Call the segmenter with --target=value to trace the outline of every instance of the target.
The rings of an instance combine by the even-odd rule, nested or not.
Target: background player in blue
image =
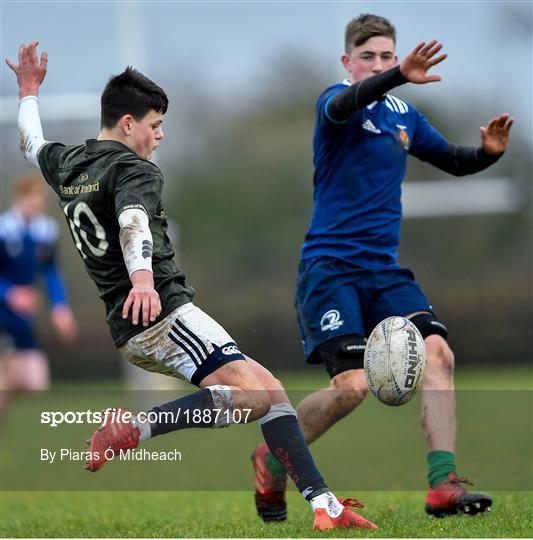
[[[413,106],[387,93],[391,89],[407,82],[422,84],[440,81],[439,75],[429,75],[428,70],[445,59],[447,55],[439,55],[442,45],[435,41],[420,44],[397,66],[395,29],[387,19],[366,13],[351,21],[346,28],[345,49],[341,61],[349,76],[346,80],[325,90],[317,100],[314,142],[314,209],[303,247],[297,283],[296,308],[308,363],[324,363],[331,378],[330,388],[308,395],[298,407],[299,421],[306,440],[311,443],[361,403],[368,391],[362,367],[365,339],[377,323],[389,316],[399,315],[410,318],[425,338],[428,358],[422,393],[422,427],[428,450],[428,478],[430,486],[425,508],[430,515],[445,515],[461,512],[473,514],[487,510],[492,502],[488,495],[464,491],[456,473],[455,458],[455,401],[453,391],[454,356],[446,341],[447,329],[437,318],[410,270],[398,267],[397,256],[401,215],[401,187],[409,154],[457,176],[478,172],[494,163],[506,149],[513,120],[506,113],[494,118],[481,128],[481,147],[469,148],[450,144]],[[262,506],[276,510],[279,519],[285,518],[284,475],[264,447],[257,447],[255,454],[270,474],[256,479],[256,489]]]
[[[341,502],[330,491],[315,464],[300,430],[296,414],[280,382],[264,367],[242,354],[229,334],[214,320],[192,303],[194,292],[176,266],[172,246],[166,233],[168,225],[161,199],[163,176],[158,167],[149,160],[163,138],[162,122],[168,106],[168,99],[163,89],[132,67],[109,80],[101,96],[101,128],[97,139],[89,139],[83,144],[71,146],[45,141],[40,120],[37,95],[47,71],[47,54],[38,57],[36,41],[19,47],[18,64],[6,61],[17,77],[20,98],[18,118],[21,148],[27,160],[40,168],[47,182],[55,192],[69,224],[74,241],[89,275],[96,285],[106,308],[108,325],[116,346],[129,361],[148,370],[187,380],[199,387],[198,391],[137,414],[119,409],[112,411],[88,441],[87,468],[94,473],[121,450],[133,449],[150,438],[189,428],[216,428],[258,419],[265,440],[272,452],[279,457],[288,473],[314,512],[314,528],[319,530],[354,527],[377,529],[375,525],[347,508],[360,505],[349,498]]]
[[[27,171],[14,182],[12,206],[0,216],[0,332],[7,342],[3,347],[0,363],[0,372],[2,383],[2,397],[0,402],[3,410],[9,390],[42,390],[47,388],[49,383],[49,371],[46,357],[39,347],[34,328],[34,320],[40,305],[38,283],[41,278],[45,283],[51,305],[50,314],[53,327],[64,342],[71,343],[77,338],[77,326],[73,315],[68,305],[65,286],[57,265],[56,252],[59,235],[56,222],[45,214],[47,194],[41,175],[33,171]]]

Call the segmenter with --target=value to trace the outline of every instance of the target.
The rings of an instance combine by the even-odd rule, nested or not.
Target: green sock
[[[427,454],[428,476],[428,481],[432,489],[433,488],[440,483],[448,480],[448,474],[456,471],[455,454],[451,452],[443,450],[435,450],[430,452]]]
[[[286,475],[285,471],[279,462],[273,457],[271,453],[269,453],[266,458],[266,466],[269,472],[275,477],[282,477]]]

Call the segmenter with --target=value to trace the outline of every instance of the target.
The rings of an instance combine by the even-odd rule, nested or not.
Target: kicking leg
[[[224,427],[233,423],[243,423],[255,420],[265,415],[270,409],[270,398],[267,392],[243,360],[235,360],[220,367],[200,382],[200,390],[136,415],[123,409],[113,410],[104,418],[104,422],[88,441],[90,457],[86,465],[87,469],[93,472],[98,470],[104,465],[111,455],[122,450],[136,448],[138,444],[151,438],[180,430],[194,428],[213,428]]]
[[[113,453],[126,449],[135,448],[139,443],[152,437],[187,428],[211,428],[249,421],[262,417],[270,408],[269,395],[248,367],[244,357],[229,334],[215,321],[190,302],[176,309],[161,322],[131,338],[119,351],[132,363],[147,370],[184,379],[200,387],[198,391],[136,415],[124,410],[110,410],[111,414],[106,416],[102,425],[89,440],[89,459],[86,468],[92,472],[99,470]]]

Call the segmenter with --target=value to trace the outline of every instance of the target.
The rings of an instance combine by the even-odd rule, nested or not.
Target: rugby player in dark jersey
[[[405,83],[425,84],[440,81],[440,76],[428,73],[429,69],[445,59],[438,42],[421,43],[397,65],[395,29],[387,19],[366,13],[351,21],[346,28],[345,51],[341,58],[348,79],[326,89],[317,100],[314,145],[314,210],[303,247],[297,283],[296,308],[307,361],[311,363],[324,363],[331,380],[330,387],[307,396],[298,407],[300,425],[308,443],[313,442],[363,401],[368,389],[363,369],[365,338],[380,321],[391,316],[403,316],[411,319],[425,339],[427,357],[422,396],[422,426],[427,449],[429,491],[426,501],[426,512],[440,516],[461,512],[475,514],[490,509],[491,498],[484,494],[465,491],[456,472],[455,457],[455,402],[453,390],[454,356],[446,340],[447,329],[437,318],[411,271],[400,267],[397,261],[401,215],[401,184],[405,175],[407,156],[411,154],[451,174],[459,176],[478,172],[495,163],[507,148],[513,118],[503,113],[480,128],[481,142],[480,147],[462,147],[450,143],[411,105],[386,92]],[[280,516],[284,515],[283,471],[263,445],[256,450],[256,461],[263,463],[270,473],[271,483],[256,479],[257,499],[262,508],[275,508]]]
[[[132,448],[151,437],[186,428],[208,428],[258,420],[269,449],[280,461],[314,511],[314,528],[325,529],[355,527],[376,529],[374,524],[351,511],[347,506],[361,506],[354,499],[339,500],[331,493],[315,465],[299,428],[296,414],[280,382],[258,363],[242,354],[228,332],[191,302],[194,292],[174,263],[172,247],[166,234],[167,220],[161,201],[163,179],[160,169],[148,160],[163,138],[162,122],[169,101],[163,90],[132,67],[110,79],[101,97],[101,130],[97,138],[73,147],[44,140],[39,116],[37,95],[47,71],[47,54],[38,57],[36,41],[19,47],[18,65],[8,60],[7,64],[16,74],[19,87],[19,125],[21,150],[29,161],[40,168],[47,182],[57,195],[79,253],[106,306],[107,320],[115,345],[130,362],[147,370],[185,379],[198,386],[201,390],[150,410],[149,415],[120,410],[120,414],[114,414],[91,436],[87,468],[92,471],[100,469],[112,454]]]

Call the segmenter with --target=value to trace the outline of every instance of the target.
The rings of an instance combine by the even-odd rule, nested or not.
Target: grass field
[[[418,423],[418,404],[412,403],[400,408],[388,408],[369,397],[357,412],[337,425],[311,448],[325,477],[339,495],[357,497],[367,504],[361,513],[381,526],[378,532],[344,531],[317,534],[310,529],[313,514],[297,492],[288,492],[289,518],[285,524],[263,524],[254,513],[252,486],[253,480],[249,455],[260,438],[257,426],[236,426],[222,431],[193,430],[150,441],[146,446],[156,450],[178,448],[184,457],[180,463],[111,463],[95,476],[83,470],[80,463],[41,463],[38,448],[77,447],[91,429],[86,425],[43,427],[38,421],[41,410],[68,410],[74,401],[82,408],[117,405],[133,397],[110,383],[63,385],[47,396],[20,398],[13,406],[1,440],[1,537],[368,537],[533,537],[532,452],[532,389],[530,369],[507,369],[503,371],[459,371],[457,376],[459,429],[458,438],[458,471],[474,478],[479,489],[491,492],[495,501],[492,513],[476,517],[456,516],[444,519],[430,519],[424,514],[425,451]],[[324,384],[324,376],[286,375],[283,379],[295,402],[310,390]]]
[[[288,497],[289,519],[283,524],[263,524],[254,514],[252,493],[246,492],[96,492],[74,493],[57,492],[53,493],[11,493],[3,500],[2,535],[12,537],[221,537],[469,537],[531,537],[533,530],[531,513],[532,503],[531,493],[495,492],[496,502],[492,514],[473,517],[457,516],[441,519],[428,519],[423,510],[424,492],[370,492],[358,493],[368,506],[360,512],[380,525],[379,531],[374,532],[351,530],[320,533],[311,531],[312,515],[307,505],[298,494],[291,492]]]

